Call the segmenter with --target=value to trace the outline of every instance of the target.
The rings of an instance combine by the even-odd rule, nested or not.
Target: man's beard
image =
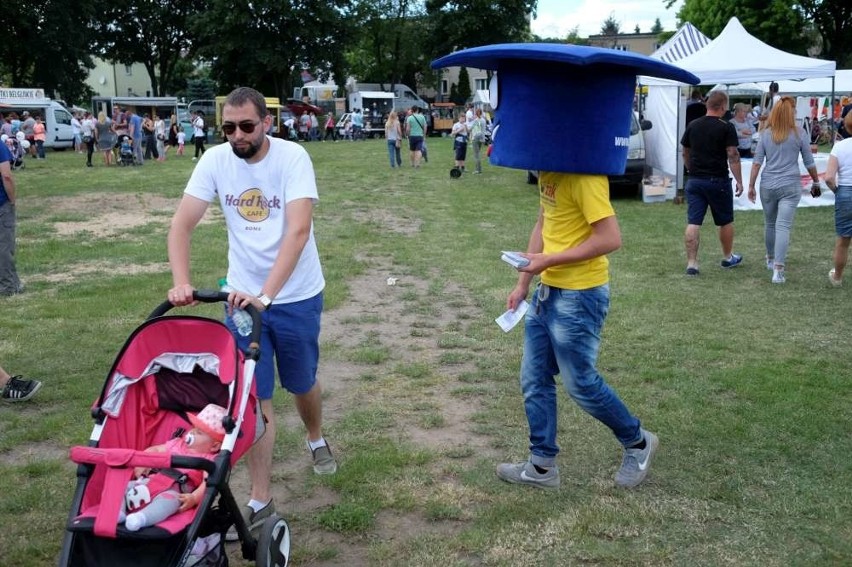
[[[239,148],[232,144],[231,143],[232,150],[236,156],[242,159],[249,159],[256,155],[256,153],[260,150],[262,146],[263,141],[262,139],[256,143],[252,141],[247,148]]]

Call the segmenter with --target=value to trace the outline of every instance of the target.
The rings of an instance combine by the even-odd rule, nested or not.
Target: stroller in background
[[[119,159],[118,164],[122,166],[132,166],[136,164],[132,146],[132,142],[131,137],[125,134],[119,138]]]
[[[255,394],[254,369],[259,356],[260,314],[249,306],[253,322],[250,348],[243,354],[227,326],[216,320],[194,316],[163,316],[173,306],[165,301],[129,337],[113,365],[91,413],[95,423],[88,445],[71,448],[71,457],[77,464],[77,484],[62,546],[60,566],[191,566],[220,567],[229,565],[225,547],[225,532],[234,524],[241,543],[243,558],[256,560],[256,565],[286,567],[289,561],[290,533],[286,521],[274,514],[262,526],[257,540],[252,536],[228,485],[231,468],[264,432],[263,421]],[[127,485],[136,466],[157,469],[201,469],[208,474],[203,498],[196,508],[180,512],[155,525],[131,532],[117,522]],[[222,423],[226,435],[214,461],[204,458],[145,452],[146,447],[164,442],[192,428],[186,413],[195,413],[211,402],[228,409]],[[197,291],[193,298],[206,303],[227,301],[227,294],[214,291]]]
[[[25,149],[21,141],[14,136],[10,136],[6,138],[5,143],[12,156],[11,167],[12,170],[22,169],[25,165]]]

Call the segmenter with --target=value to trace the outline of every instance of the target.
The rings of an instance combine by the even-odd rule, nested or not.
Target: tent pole
[[[836,133],[835,130],[834,107],[835,93],[835,77],[833,74],[831,78],[832,83],[831,104],[830,134],[830,147],[834,148],[833,147],[835,140]]]

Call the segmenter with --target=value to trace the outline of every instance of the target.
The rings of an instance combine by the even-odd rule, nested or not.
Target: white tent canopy
[[[835,77],[836,62],[816,59],[794,55],[774,48],[750,35],[735,16],[730,20],[719,36],[700,49],[671,63],[698,75],[702,84],[735,84],[749,82],[789,80],[820,78]],[[653,127],[648,133],[658,130],[653,136],[646,136],[646,147],[649,165],[680,178],[678,142],[683,130],[683,109],[685,98],[680,95],[680,86],[662,86],[667,83],[641,79],[641,83],[650,85],[645,117],[652,121]],[[661,58],[656,52],[652,57]]]
[[[678,60],[674,64],[693,73],[701,78],[701,84],[714,84],[718,83],[733,84],[745,82],[791,80],[819,77],[834,77],[836,66],[835,62],[794,55],[772,47],[749,34],[735,16],[728,23],[719,36],[703,48],[693,54]]]

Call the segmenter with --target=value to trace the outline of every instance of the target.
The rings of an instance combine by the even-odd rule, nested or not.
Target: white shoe
[[[833,287],[841,287],[842,285],[842,279],[836,279],[835,276],[835,269],[831,269],[828,274],[828,276],[830,283]]]
[[[782,284],[786,282],[785,276],[783,268],[782,270],[773,270],[773,273],[771,281],[774,284]]]
[[[193,161],[197,161],[198,158],[197,157],[193,157],[192,160]]]

